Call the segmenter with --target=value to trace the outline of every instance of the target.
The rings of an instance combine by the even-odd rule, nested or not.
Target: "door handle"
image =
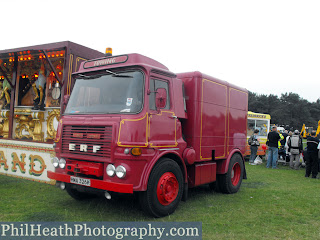
[[[178,117],[174,115],[170,116],[170,118],[177,119]]]

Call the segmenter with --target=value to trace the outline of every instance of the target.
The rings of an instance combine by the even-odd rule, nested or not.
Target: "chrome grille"
[[[82,155],[96,157],[110,158],[111,154],[112,130],[112,126],[71,126],[67,125],[63,127],[62,138],[62,153],[65,153],[77,155]],[[87,151],[80,151],[80,145],[87,145]],[[69,144],[75,144],[75,150],[69,150]],[[100,149],[93,153],[94,146],[100,146]]]

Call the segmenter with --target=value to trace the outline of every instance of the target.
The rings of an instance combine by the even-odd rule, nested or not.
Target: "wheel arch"
[[[223,174],[227,173],[230,160],[234,154],[238,154],[242,158],[244,169],[244,179],[246,179],[245,161],[244,157],[240,150],[238,149],[233,149],[229,154],[227,158],[225,160],[219,161],[217,163],[217,174]]]
[[[145,191],[147,188],[148,183],[149,179],[151,173],[153,168],[159,163],[160,159],[164,158],[168,158],[176,162],[179,166],[183,176],[184,182],[185,183],[187,183],[187,169],[185,164],[181,157],[180,157],[178,153],[174,152],[163,152],[154,158],[150,163],[145,173],[142,186],[142,191]]]

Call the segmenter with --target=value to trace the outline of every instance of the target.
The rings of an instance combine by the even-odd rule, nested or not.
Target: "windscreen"
[[[75,84],[66,109],[65,114],[103,114],[126,113],[136,113],[140,112],[143,106],[144,76],[141,71],[135,70],[137,71],[122,72],[112,73],[114,72],[87,76],[80,76],[76,79]]]

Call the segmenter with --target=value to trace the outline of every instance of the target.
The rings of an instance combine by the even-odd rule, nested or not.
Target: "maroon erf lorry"
[[[83,199],[94,193],[103,194],[109,199],[114,192],[132,194],[137,191],[141,206],[148,213],[156,217],[164,216],[174,212],[180,201],[187,198],[188,188],[208,184],[212,187],[218,184],[220,190],[225,193],[234,193],[238,191],[242,181],[246,176],[243,154],[245,151],[248,96],[247,90],[198,72],[175,74],[169,71],[167,67],[152,59],[139,54],[117,55],[83,62],[78,71],[73,74],[75,81],[71,96],[64,96],[65,110],[60,120],[55,141],[56,156],[52,161],[56,172],[48,171],[48,177],[56,180],[58,185],[76,199]]]

